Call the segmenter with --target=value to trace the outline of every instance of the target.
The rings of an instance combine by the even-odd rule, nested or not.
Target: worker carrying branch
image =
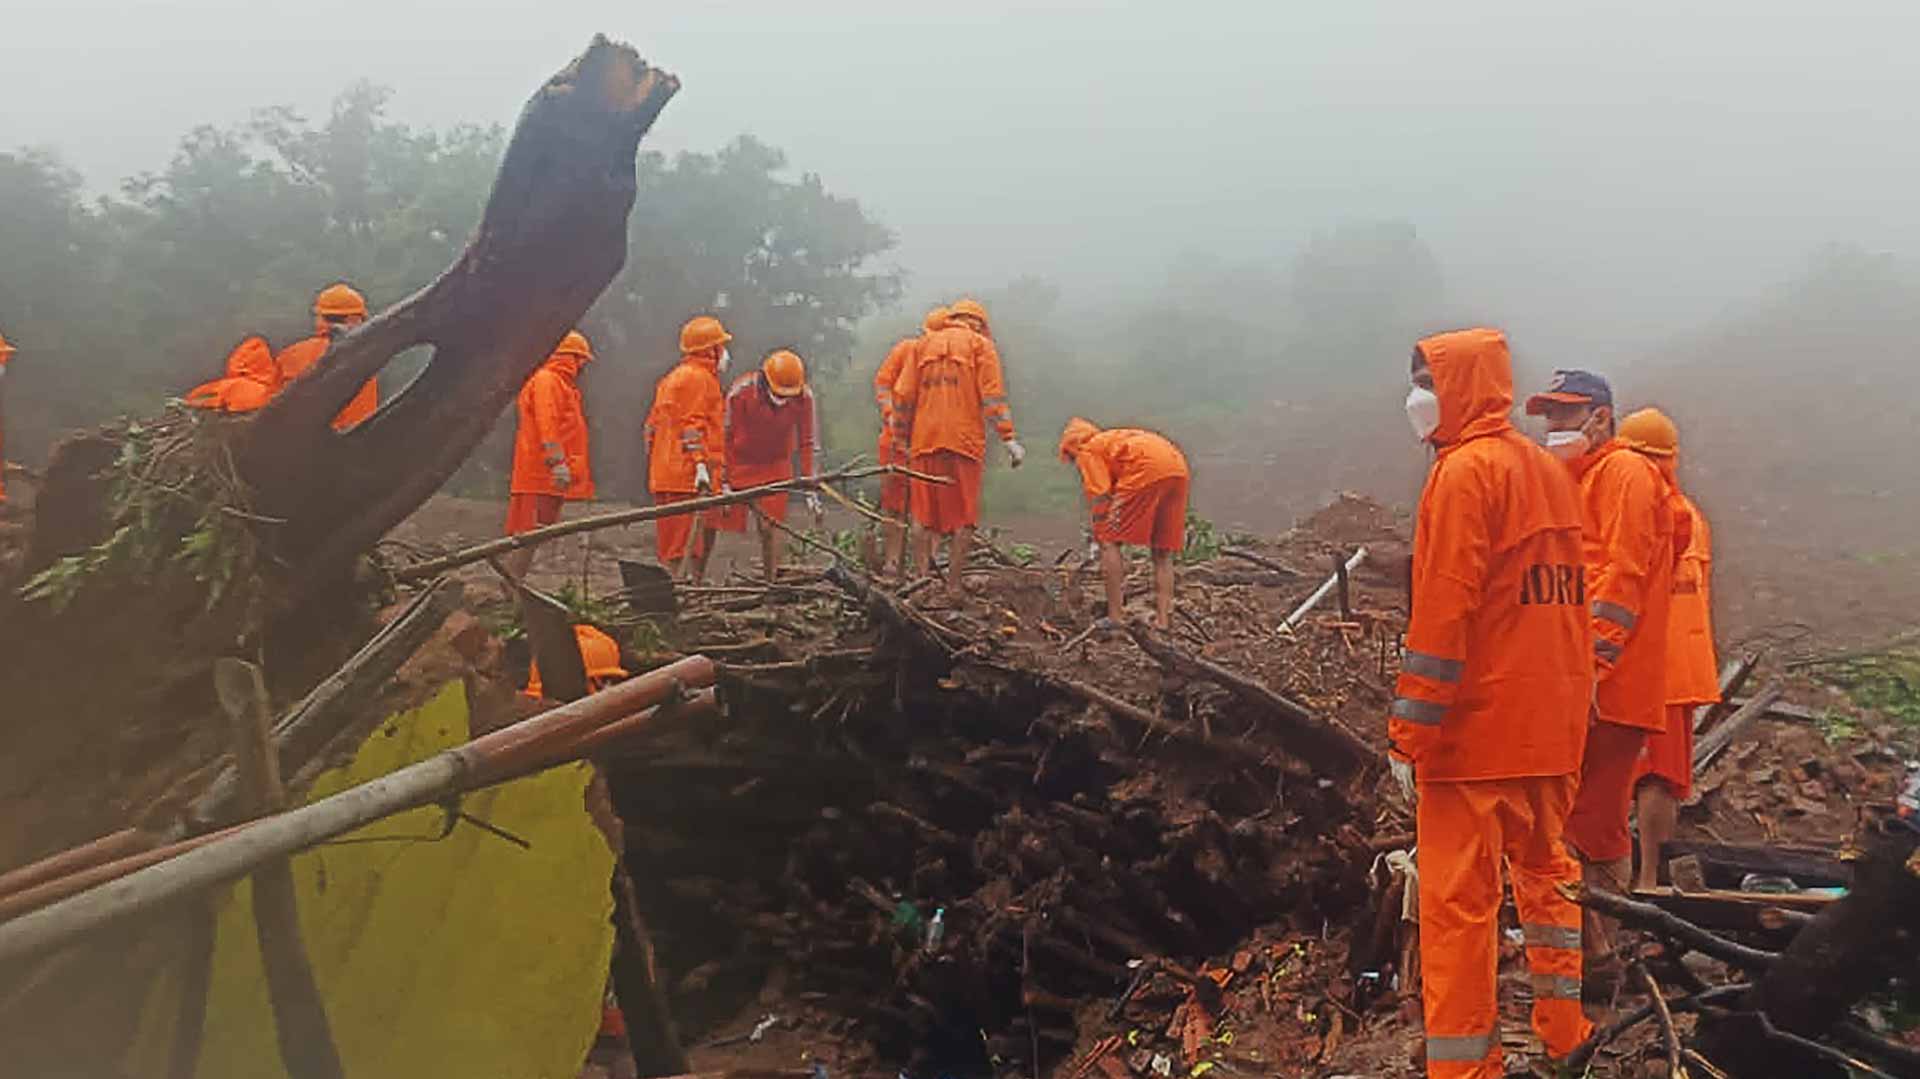
[[[274,358],[278,371],[278,389],[283,389],[320,362],[335,341],[366,321],[368,309],[364,296],[344,282],[331,285],[319,292],[314,300],[315,335],[290,345]],[[334,430],[346,430],[364,421],[377,410],[379,402],[377,378],[370,378],[332,420]]]
[[[1124,585],[1126,571],[1121,544],[1149,547],[1153,565],[1155,627],[1170,630],[1174,593],[1173,557],[1184,548],[1190,474],[1185,456],[1171,440],[1151,431],[1123,428],[1104,430],[1077,416],[1067,423],[1059,441],[1060,459],[1077,467],[1091,516],[1092,536],[1097,545],[1104,579],[1108,619],[1116,623],[1124,619]]]
[[[896,445],[894,434],[895,415],[893,391],[901,373],[929,336],[950,324],[950,311],[944,307],[936,307],[925,315],[920,335],[901,339],[890,349],[874,379],[874,389],[881,422],[877,445],[877,460],[882,465],[896,464],[909,465],[908,447],[903,443]],[[883,572],[890,568],[904,577],[907,569],[908,518],[910,513],[909,481],[904,475],[888,474],[881,479],[880,511],[892,519],[884,528],[881,568]]]
[[[739,376],[728,391],[725,415],[725,489],[739,490],[795,478],[794,457],[799,455],[801,475],[813,475],[818,448],[818,429],[814,398],[807,384],[804,362],[794,351],[782,349],[768,355],[759,369]],[[760,496],[749,505],[741,504],[714,511],[716,530],[744,534],[749,513],[754,517],[765,577],[771,583],[777,572],[781,544],[777,527],[787,521],[789,496],[783,491]],[[817,521],[822,515],[821,495],[815,490],[805,494],[809,510]]]
[[[528,377],[517,398],[517,419],[506,531],[511,536],[558,522],[564,502],[590,500],[596,495],[591,470],[588,429],[579,377],[584,367],[594,359],[589,339],[577,330],[568,332],[545,362]],[[534,548],[524,548],[508,554],[505,565],[516,580],[524,578],[534,558]]]
[[[1664,730],[1666,719],[1667,628],[1674,557],[1674,524],[1668,485],[1652,455],[1616,437],[1611,388],[1604,378],[1583,370],[1557,371],[1547,390],[1528,399],[1527,412],[1547,418],[1547,448],[1561,458],[1578,481],[1581,499],[1584,578],[1593,634],[1594,721],[1588,730],[1576,803],[1567,823],[1566,840],[1580,858],[1588,886],[1624,893],[1630,886],[1632,843],[1628,828],[1634,778],[1647,738]],[[1623,972],[1622,960],[1614,954],[1611,921],[1589,912],[1586,921],[1587,970],[1596,990]]]
[[[655,504],[665,505],[715,492],[724,458],[724,397],[719,379],[731,363],[726,344],[733,338],[718,318],[702,315],[689,320],[680,331],[680,362],[658,381],[644,431],[649,460],[648,482]],[[655,522],[657,556],[662,566],[670,568],[690,564],[689,576],[696,581],[703,576],[712,545],[712,518],[704,514],[664,517]]]
[[[914,471],[952,481],[944,484],[911,481],[912,517],[922,530],[916,544],[920,566],[932,568],[935,536],[948,538],[947,594],[953,600],[963,594],[966,560],[977,524],[987,425],[991,423],[1006,449],[1011,467],[1018,468],[1026,455],[1016,436],[999,355],[987,332],[986,312],[978,302],[965,298],[952,306],[950,324],[929,334],[904,366],[893,390],[894,447],[906,446]]]
[[[1679,461],[1678,432],[1672,421],[1658,409],[1642,409],[1621,420],[1619,441],[1652,458],[1669,484],[1677,559],[1671,585],[1666,662],[1666,729],[1650,736],[1636,770],[1635,797],[1640,863],[1636,885],[1645,888],[1657,887],[1664,844],[1676,838],[1678,806],[1691,794],[1693,773],[1693,714],[1698,707],[1720,701],[1719,675],[1710,614],[1711,536],[1707,519],[1681,489],[1676,475]]]
[[[1503,1068],[1496,981],[1503,863],[1510,876],[1533,986],[1532,1026],[1550,1056],[1565,1057],[1592,1030],[1581,1009],[1581,921],[1579,908],[1559,890],[1576,882],[1578,872],[1561,839],[1572,806],[1592,685],[1591,638],[1581,564],[1581,509],[1568,471],[1511,425],[1512,383],[1507,343],[1501,331],[1480,327],[1425,338],[1413,352],[1407,412],[1416,435],[1436,453],[1417,510],[1412,573],[1412,615],[1389,721],[1391,769],[1404,795],[1416,805],[1427,1074],[1434,1079],[1500,1079]]]

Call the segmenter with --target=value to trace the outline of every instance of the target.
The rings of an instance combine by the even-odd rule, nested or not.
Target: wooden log
[[[1631,927],[1645,929],[1670,938],[1702,954],[1748,971],[1765,972],[1780,958],[1778,953],[1753,948],[1719,937],[1698,926],[1649,903],[1580,885],[1568,890],[1576,902],[1611,917]]]
[[[1859,999],[1920,966],[1920,836],[1896,824],[1891,831],[1874,837],[1867,856],[1857,864],[1855,886],[1805,927],[1754,986],[1744,1003],[1782,1033],[1808,1039],[1823,1037],[1844,1018]],[[1705,1052],[1736,1075],[1789,1074],[1778,1070],[1780,1046],[1766,1044],[1753,1021],[1735,1018],[1705,1030]]]
[[[579,752],[579,744],[600,728],[673,698],[685,684],[710,685],[715,674],[711,661],[696,655],[611,687],[589,697],[501,729],[380,778],[288,812],[199,839],[192,849],[0,924],[0,964],[22,962],[57,949],[104,926],[244,876],[262,862],[301,851],[388,815],[435,802],[451,793],[483,787],[548,767]]]
[[[465,598],[460,583],[444,579],[434,582],[362,646],[345,664],[318,684],[274,724],[272,736],[279,775],[295,776],[317,759],[342,731],[370,713],[400,667],[424,644]],[[190,805],[186,814],[191,832],[205,831],[239,820],[234,810],[240,792],[238,771],[230,762]]]
[[[1704,929],[1743,933],[1775,933],[1796,930],[1803,919],[1811,917],[1837,901],[1837,897],[1813,893],[1791,894],[1750,893],[1734,891],[1683,892],[1673,889],[1635,889],[1630,898],[1658,908]]]
[[[1382,756],[1362,738],[1334,718],[1316,716],[1311,710],[1257,681],[1181,649],[1166,638],[1137,623],[1127,623],[1126,629],[1143,651],[1169,670],[1215,682],[1272,720],[1271,726],[1289,749],[1323,773],[1344,777],[1377,769],[1384,764]]]
[[[1662,845],[1662,857],[1668,860],[1689,856],[1697,857],[1709,875],[1722,881],[1718,887],[1731,887],[1747,874],[1788,876],[1803,887],[1845,887],[1850,885],[1854,875],[1852,863],[1840,860],[1832,852],[1814,849],[1776,846],[1734,845],[1692,840],[1673,840]]]
[[[1721,701],[1700,707],[1694,714],[1694,733],[1697,738],[1719,723],[1735,706],[1735,698],[1757,667],[1762,653],[1749,652],[1722,667],[1720,681]]]
[[[343,1079],[342,1066],[299,923],[297,894],[288,858],[263,859],[254,869],[251,877],[254,920],[283,1067],[293,1079]],[[240,777],[244,811],[251,815],[275,814],[286,807],[270,730],[271,718],[267,692],[258,668],[239,659],[223,658],[215,663],[216,690],[233,728],[235,765]]]
[[[1783,689],[1777,684],[1769,684],[1763,688],[1750,700],[1696,741],[1693,760],[1694,776],[1702,775],[1718,755],[1749,730],[1781,695]]]

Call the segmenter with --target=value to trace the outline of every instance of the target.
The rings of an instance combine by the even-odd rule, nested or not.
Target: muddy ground
[[[1418,1002],[1389,986],[1377,993],[1347,954],[1369,900],[1348,890],[1345,917],[1305,902],[1264,917],[1235,914],[1236,939],[1210,948],[1121,957],[1120,975],[1073,983],[1074,995],[1043,1003],[1072,1015],[1012,1021],[1021,1037],[1072,1031],[1072,1047],[1034,1045],[1048,1075],[1189,1073],[1388,1076],[1417,1074]],[[1404,606],[1400,570],[1408,549],[1405,514],[1349,497],[1298,523],[1287,522],[1241,544],[1295,575],[1225,556],[1183,569],[1176,640],[1380,741]],[[848,987],[791,962],[775,939],[714,922],[711,940],[688,939],[670,917],[685,895],[650,910],[686,1040],[698,1068],[802,1069],[820,1061],[834,1074],[889,1074],[906,1059],[901,1024],[876,1023]],[[1862,806],[1890,801],[1902,760],[1917,753],[1913,731],[1855,703],[1844,691],[1803,672],[1786,677],[1789,699],[1812,709],[1817,719],[1764,721],[1714,765],[1683,812],[1681,837],[1838,850],[1854,829]],[[1911,625],[1920,580],[1898,556],[1810,546],[1728,522],[1719,527],[1715,610],[1723,652],[1768,647],[1762,680],[1785,672],[1789,660],[1888,639]],[[1050,520],[1010,523],[994,541],[1032,566],[978,563],[978,596],[955,611],[916,597],[926,617],[990,642],[991,661],[1061,679],[1093,683],[1159,715],[1202,701],[1191,717],[1204,722],[1219,694],[1172,679],[1125,637],[1068,643],[1095,613],[1097,586],[1090,573],[1073,573],[1076,524]],[[536,582],[596,596],[618,594],[618,558],[650,558],[651,531],[641,526],[562,542],[543,554]],[[912,955],[913,933],[867,909],[836,928],[872,953],[856,964],[875,998],[906,994],[928,962]],[[828,647],[871,646],[872,638],[725,624],[725,617],[667,633],[683,649],[765,635],[777,643],[744,659],[765,665]],[[441,497],[396,535],[401,542],[447,546],[496,534],[501,505]],[[1409,829],[1404,813],[1374,790],[1343,819],[1308,820],[1306,828],[1348,825],[1363,842],[1320,851],[1317,867],[1342,857],[1356,864]],[[1354,578],[1349,612],[1341,617],[1331,600],[1290,639],[1269,630],[1325,574],[1333,557],[1365,544],[1376,556]],[[1147,794],[1174,813],[1208,763],[1171,759],[1119,777],[1124,784],[1159,775],[1168,788]],[[716,557],[714,579],[724,587],[753,588],[752,544],[736,537]],[[1595,1074],[1638,1075],[1649,1052],[1644,1038],[1624,1040],[1601,1059]],[[1523,1052],[1524,979],[1509,955],[1508,1038]],[[1113,1006],[1129,982],[1125,960],[1167,960],[1181,971],[1146,976],[1124,1009]],[[876,882],[888,899],[919,907],[908,865],[903,879]],[[776,896],[738,921],[790,917]],[[1010,1074],[1031,1073],[1029,1050],[1013,1060],[985,1054]],[[824,531],[857,528],[856,520],[835,512]],[[1220,803],[1201,791],[1195,811],[1219,815]],[[758,871],[773,879],[793,869],[770,858]],[[1230,831],[1262,812],[1242,805],[1242,819],[1219,822]],[[915,1061],[929,1075],[941,1070],[937,1054]],[[718,950],[732,958],[716,966],[694,958]],[[998,1045],[1006,1032],[981,1028],[981,1040]],[[1124,800],[1144,792],[1117,787],[1106,795]],[[840,723],[867,705],[841,704]],[[1271,849],[1300,853],[1295,836]],[[1219,986],[1196,990],[1193,976]]]

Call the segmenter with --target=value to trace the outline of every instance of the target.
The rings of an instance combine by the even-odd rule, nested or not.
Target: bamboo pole
[[[82,935],[193,893],[239,879],[264,861],[301,851],[386,816],[529,773],[563,760],[598,729],[679,697],[688,686],[709,687],[715,679],[715,665],[703,656],[692,656],[438,754],[426,760],[309,805],[194,841],[194,848],[0,924],[0,965],[27,961],[63,947]]]
[[[402,568],[395,575],[395,580],[404,583],[435,577],[449,570],[568,535],[687,514],[749,502],[771,493],[814,490],[833,483],[887,474],[902,475],[921,482],[945,484],[953,481],[894,465],[878,465],[792,479],[666,504],[615,511],[560,523],[501,538]]]

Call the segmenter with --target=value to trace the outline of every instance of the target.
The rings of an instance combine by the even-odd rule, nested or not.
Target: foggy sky
[[[1260,3],[758,2],[285,0],[0,0],[0,147],[50,145],[104,190],[125,174],[159,167],[192,124],[238,122],[254,107],[284,103],[319,118],[339,88],[359,76],[394,87],[393,116],[417,124],[511,121],[529,92],[602,30],[685,80],[648,144],[653,149],[712,149],[736,133],[755,133],[896,228],[913,293],[992,286],[1024,272],[1051,276],[1079,301],[1151,283],[1171,256],[1198,249],[1234,259],[1287,257],[1313,231],[1344,219],[1406,218],[1436,250],[1461,314],[1506,324],[1520,341],[1569,361],[1627,356],[1794,272],[1816,246],[1833,241],[1920,255],[1920,139],[1915,139],[1920,4],[1884,3]]]

